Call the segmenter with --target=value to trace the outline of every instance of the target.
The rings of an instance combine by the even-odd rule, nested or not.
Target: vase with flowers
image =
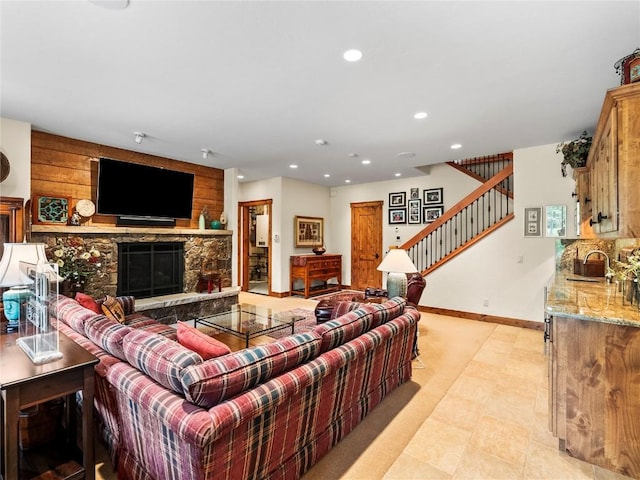
[[[558,144],[556,148],[556,153],[563,153],[563,159],[561,163],[561,168],[562,176],[567,177],[566,166],[568,165],[575,169],[586,166],[587,158],[592,142],[592,137],[587,135],[587,131],[583,131],[579,138],[575,140]]]
[[[51,261],[57,263],[59,275],[64,279],[61,286],[61,293],[68,296],[73,296],[76,292],[84,290],[84,285],[87,280],[94,275],[103,275],[103,257],[99,250],[95,248],[86,246],[81,238],[74,237],[70,237],[65,239],[57,239],[55,246],[50,248],[49,257]]]
[[[635,249],[626,257],[626,262],[614,261],[617,267],[616,277],[619,278],[622,285],[623,294],[622,296],[623,304],[626,302],[633,304],[635,300],[640,309],[640,249]]]

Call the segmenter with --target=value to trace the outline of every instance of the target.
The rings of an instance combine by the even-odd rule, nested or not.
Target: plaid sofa
[[[301,476],[359,423],[388,394],[411,377],[411,360],[419,313],[399,297],[380,304],[364,304],[340,317],[317,326],[311,331],[286,337],[264,345],[249,348],[205,361],[167,336],[139,328],[106,326],[103,318],[84,320],[85,339],[71,336],[82,344],[93,343],[92,351],[102,350],[96,372],[96,407],[101,418],[106,413],[119,479],[295,479]]]

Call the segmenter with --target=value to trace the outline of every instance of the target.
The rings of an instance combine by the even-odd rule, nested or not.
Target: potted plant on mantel
[[[563,177],[566,177],[566,166],[569,165],[574,169],[586,166],[587,158],[592,142],[592,137],[587,135],[586,131],[583,132],[578,139],[568,142],[563,142],[557,145],[556,153],[562,152],[563,156],[563,159],[561,163],[561,170]]]

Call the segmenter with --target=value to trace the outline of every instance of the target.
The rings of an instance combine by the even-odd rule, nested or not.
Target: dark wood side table
[[[19,475],[18,427],[20,410],[56,398],[67,396],[67,418],[72,419],[75,415],[72,409],[75,404],[74,393],[83,390],[82,419],[82,437],[83,469],[70,478],[82,478],[93,480],[95,475],[93,421],[94,365],[98,362],[97,358],[61,333],[59,339],[59,348],[63,355],[62,359],[36,366],[16,343],[18,334],[0,335],[0,391],[2,402],[2,417],[0,423],[2,433],[0,444],[3,453],[2,458],[1,472],[5,480],[17,479]],[[75,434],[75,428],[69,428],[68,434],[72,439]]]
[[[336,254],[326,254],[322,255],[309,254],[305,255],[296,255],[290,257],[290,295],[303,294],[304,298],[308,298],[312,295],[318,295],[334,291],[340,291],[342,288],[342,255]],[[304,281],[304,288],[301,290],[294,290],[294,281],[297,279]],[[316,280],[324,282],[322,286],[312,288],[311,283]],[[332,278],[337,278],[337,284],[328,284],[327,281]]]

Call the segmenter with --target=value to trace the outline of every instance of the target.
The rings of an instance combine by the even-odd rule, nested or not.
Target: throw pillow
[[[102,305],[102,312],[109,318],[122,324],[125,320],[125,316],[124,311],[122,307],[118,301],[113,297],[107,295]]]
[[[86,308],[98,314],[102,314],[103,313],[101,309],[97,303],[94,298],[89,295],[79,292],[77,292],[75,296],[75,300],[81,305]]]
[[[177,338],[179,343],[186,348],[197,353],[205,360],[231,353],[230,348],[225,344],[188,325],[183,322],[178,322],[177,327]]]

